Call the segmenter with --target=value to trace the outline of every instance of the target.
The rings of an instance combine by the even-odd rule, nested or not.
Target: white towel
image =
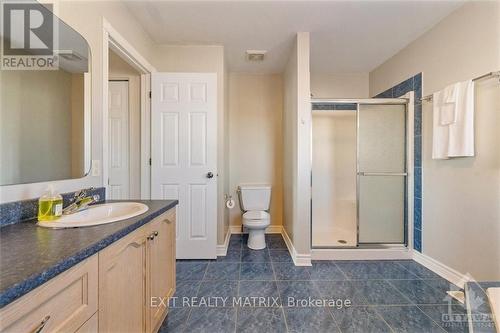
[[[458,101],[459,90],[460,88],[460,83],[456,83],[446,87],[441,94],[442,96],[442,103],[440,109],[440,125],[449,125],[455,123],[456,119],[456,105]]]
[[[459,86],[455,113],[456,115],[456,121],[449,126],[449,136],[448,157],[467,157],[474,156],[474,83],[472,80],[461,82]]]
[[[433,140],[432,159],[448,159],[449,134],[449,125],[441,125],[441,107],[443,103],[443,91],[439,91],[433,94]]]
[[[454,84],[440,91],[433,94],[433,142],[432,159],[446,159],[452,157],[474,156],[474,84],[472,80],[468,80]],[[453,99],[456,102],[452,103]]]

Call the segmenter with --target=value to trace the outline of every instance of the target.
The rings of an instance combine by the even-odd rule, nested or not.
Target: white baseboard
[[[218,245],[217,244],[216,251],[216,255],[219,256],[226,256],[229,244],[231,233],[231,231],[229,227],[225,237],[224,244]]]
[[[313,260],[397,260],[412,259],[412,252],[405,248],[396,248],[394,249],[313,249],[311,252],[311,256]]]
[[[417,251],[413,251],[413,260],[414,260],[439,275],[445,279],[461,288],[464,288],[465,283],[473,280],[470,275],[465,275],[446,265],[424,254]]]
[[[297,266],[312,266],[311,259],[311,255],[309,254],[299,254],[294,247],[292,242],[285,229],[283,227],[281,233],[283,237],[289,252],[296,267]]]

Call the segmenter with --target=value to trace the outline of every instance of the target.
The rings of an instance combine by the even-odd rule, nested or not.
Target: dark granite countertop
[[[152,200],[150,201],[136,201],[148,205],[148,211],[136,217],[117,222],[97,226],[65,229],[50,229],[36,226],[36,221],[29,221],[8,225],[0,228],[0,308],[10,303],[80,262],[89,257],[165,212],[178,204],[178,200]]]

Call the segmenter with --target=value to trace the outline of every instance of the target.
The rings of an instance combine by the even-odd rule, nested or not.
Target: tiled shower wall
[[[398,84],[375,96],[377,98],[398,98],[410,91],[414,91],[415,97],[414,124],[414,231],[414,249],[420,252],[422,251],[422,135],[422,106],[421,102],[422,92],[422,73],[420,73]]]

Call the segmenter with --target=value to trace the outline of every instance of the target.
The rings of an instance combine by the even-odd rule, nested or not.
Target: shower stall
[[[312,248],[374,248],[405,247],[407,243],[408,216],[407,179],[408,151],[407,138],[408,100],[403,98],[395,99],[327,99],[312,99],[312,165],[311,184],[312,188],[311,217],[311,240]]]

